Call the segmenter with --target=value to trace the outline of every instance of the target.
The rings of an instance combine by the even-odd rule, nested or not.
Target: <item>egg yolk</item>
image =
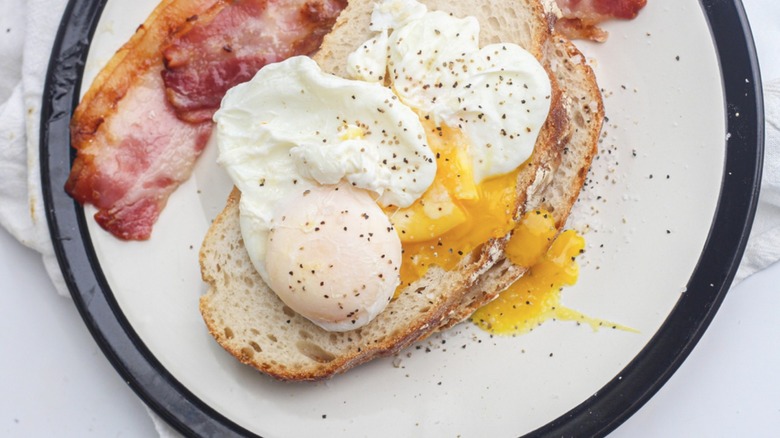
[[[532,266],[543,257],[555,238],[557,230],[553,216],[544,210],[534,210],[525,213],[514,230],[505,248],[505,254],[513,264],[524,267],[528,267]]]
[[[560,234],[539,260],[529,268],[526,274],[499,295],[495,300],[479,309],[472,315],[471,320],[484,330],[496,334],[518,334],[527,332],[549,319],[582,319],[579,313],[562,307],[560,301],[562,287],[576,283],[579,269],[575,257],[584,249],[584,239],[571,229]],[[537,246],[540,242],[537,236],[529,236],[515,233],[510,240],[510,246],[520,246],[525,241]],[[508,253],[510,260],[517,264],[512,255]],[[528,260],[524,254],[520,261],[525,262]]]
[[[447,270],[454,268],[464,256],[491,239],[506,236],[515,226],[517,170],[507,174],[487,179],[479,184],[475,184],[468,148],[468,140],[460,130],[450,128],[445,125],[438,127],[423,118],[423,125],[426,129],[428,142],[437,159],[437,171],[433,184],[416,202],[409,207],[397,210],[386,210],[402,242],[403,256],[400,273],[401,281],[396,294],[424,275],[432,264]]]
[[[516,335],[528,332],[548,320],[574,321],[590,325],[595,330],[604,327],[637,333],[635,329],[597,318],[590,317],[580,312],[561,305],[561,294],[564,287],[575,284],[578,278],[579,270],[576,258],[584,250],[584,238],[572,230],[566,230],[554,239],[554,222],[551,216],[543,212],[528,212],[523,218],[508,243],[506,253],[512,263],[526,266],[534,251],[545,247],[544,240],[555,239],[546,251],[541,250],[542,256],[532,264],[527,273],[499,295],[495,300],[479,309],[470,318],[477,326],[490,333],[500,335]]]

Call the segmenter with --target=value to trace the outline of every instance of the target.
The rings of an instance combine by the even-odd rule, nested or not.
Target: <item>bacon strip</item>
[[[316,50],[346,4],[346,0],[253,0],[233,1],[221,0],[188,29],[183,30],[163,51],[166,69],[163,74],[168,99],[175,108],[180,119],[192,122],[210,120],[228,89],[252,78],[257,71],[266,64],[279,61],[295,55],[308,54]]]
[[[633,19],[646,4],[646,0],[555,0],[564,16],[556,22],[556,29],[570,39],[587,39],[600,42],[606,41],[607,33],[596,25],[610,19]]]
[[[211,129],[210,123],[194,125],[179,121],[165,98],[160,73],[163,67],[160,46],[190,18],[208,9],[217,0],[163,0],[130,39],[112,58],[99,74],[77,108],[71,121],[71,144],[78,152],[64,189],[79,203],[92,203],[99,209],[94,218],[102,227],[121,239],[148,239],[154,223],[172,191],[189,176],[193,163],[207,142]]]

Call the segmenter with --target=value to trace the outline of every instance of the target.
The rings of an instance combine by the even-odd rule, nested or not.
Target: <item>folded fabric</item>
[[[45,215],[40,179],[39,144],[39,127],[42,93],[51,50],[59,23],[67,2],[47,0],[6,0],[3,5],[3,25],[0,30],[4,40],[0,47],[0,77],[17,79],[12,91],[0,105],[0,174],[4,183],[0,186],[0,224],[22,243],[42,254],[45,267],[57,291],[63,295],[69,294],[55,257]]]
[[[766,136],[764,162],[761,190],[757,211],[748,244],[739,269],[735,278],[735,283],[754,273],[759,271],[780,260],[780,77],[764,85],[764,98],[766,121]]]

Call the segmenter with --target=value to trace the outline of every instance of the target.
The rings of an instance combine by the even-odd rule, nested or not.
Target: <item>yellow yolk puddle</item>
[[[575,257],[584,251],[584,239],[573,230],[567,230],[561,233],[545,251],[546,243],[555,236],[554,222],[551,216],[543,212],[538,211],[527,213],[509,241],[506,251],[508,257],[514,264],[531,267],[526,274],[499,295],[495,300],[479,309],[470,318],[476,325],[489,333],[503,335],[515,335],[528,332],[548,320],[574,321],[588,324],[595,330],[601,327],[608,327],[635,332],[633,329],[603,320],[597,319],[561,305],[561,293],[564,287],[575,284],[578,278],[579,270]],[[542,256],[535,260],[531,258],[535,253]]]
[[[584,239],[573,231],[567,230],[560,235],[536,263],[532,265],[526,274],[504,291],[493,301],[475,312],[471,318],[480,328],[495,334],[518,334],[527,332],[549,319],[573,320],[591,322],[588,318],[580,313],[561,306],[561,291],[564,286],[572,285],[577,281],[579,268],[574,258],[584,249]],[[510,241],[515,247],[522,246],[521,239],[516,239],[514,234]],[[531,239],[531,245],[539,244],[539,239]],[[513,263],[524,265],[515,261],[511,255],[507,253]],[[523,255],[522,261],[527,263],[527,258]]]
[[[474,183],[473,172],[468,153],[468,141],[460,131],[446,126],[435,127],[431,121],[422,120],[428,134],[428,142],[437,159],[437,172],[433,184],[412,206],[395,211],[386,210],[402,241],[403,255],[400,272],[401,282],[396,292],[396,296],[406,287],[424,275],[432,264],[447,270],[454,268],[464,256],[491,239],[504,236],[515,227],[514,213],[516,209],[516,187],[517,171],[488,179],[479,184]]]

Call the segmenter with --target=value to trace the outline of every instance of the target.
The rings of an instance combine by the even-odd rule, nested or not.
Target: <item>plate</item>
[[[157,3],[151,0],[137,2],[70,0],[52,53],[43,101],[41,132],[42,177],[48,221],[60,265],[85,324],[119,373],[152,409],[183,434],[206,436],[299,436],[316,430],[318,436],[519,436],[603,435],[614,429],[653,395],[685,359],[710,322],[732,282],[749,233],[758,194],[763,146],[763,119],[758,68],[747,21],[739,1],[653,0],[635,21],[607,23],[610,38],[606,44],[578,43],[594,68],[604,95],[607,115],[598,158],[567,226],[584,231],[587,243],[578,284],[563,291],[564,304],[586,314],[634,328],[636,332],[605,328],[597,331],[572,323],[551,321],[520,337],[491,337],[467,322],[406,350],[398,356],[377,360],[322,383],[279,383],[237,362],[220,348],[208,334],[196,307],[203,292],[196,255],[207,226],[223,205],[231,183],[216,165],[213,143],[206,149],[191,178],[172,195],[148,242],[119,242],[94,224],[92,207],[82,208],[62,191],[74,155],[69,145],[68,123],[79,97],[101,67]]]

